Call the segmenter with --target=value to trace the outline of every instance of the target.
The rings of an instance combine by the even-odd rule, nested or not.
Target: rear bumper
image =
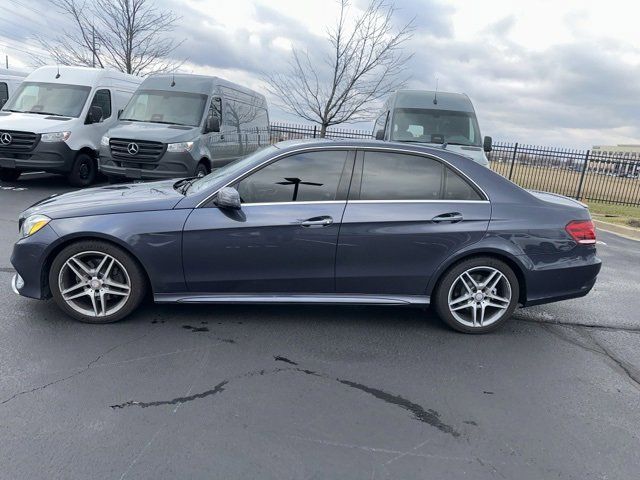
[[[132,157],[131,161],[124,162],[113,158],[110,153],[103,148],[100,152],[99,159],[99,170],[107,176],[121,178],[151,180],[178,178],[182,178],[192,176],[198,163],[189,152],[177,153],[165,152],[156,162],[135,162],[135,157]]]
[[[574,298],[582,297],[588,294],[594,286],[601,267],[601,260],[594,254],[586,257],[580,257],[565,259],[561,262],[556,262],[549,264],[539,262],[534,269],[527,272],[526,285],[527,296],[523,306],[531,306]]]
[[[77,152],[73,150],[64,142],[39,142],[33,150],[29,152],[22,152],[0,151],[0,168],[11,169],[22,171],[44,171],[52,173],[67,173],[71,171],[75,157]]]

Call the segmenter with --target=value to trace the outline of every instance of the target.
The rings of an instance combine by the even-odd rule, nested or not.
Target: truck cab
[[[374,124],[373,135],[377,140],[402,142],[419,143],[440,147],[466,156],[483,165],[488,166],[487,152],[492,150],[492,140],[490,136],[482,139],[473,104],[466,94],[418,90],[400,90],[393,93],[386,101]]]
[[[180,178],[205,175],[213,170],[269,144],[268,125],[268,110],[264,96],[247,88],[217,77],[183,74],[164,74],[149,76],[140,86],[122,113],[119,120],[102,138],[100,152],[100,169],[111,181]]]
[[[26,73],[14,70],[4,69],[0,69],[0,107],[1,109],[15,91],[27,75]]]
[[[142,80],[138,77],[107,69],[63,66],[44,66],[28,75],[4,105],[0,113],[0,180],[15,181],[25,171],[42,171],[66,175],[73,186],[84,187],[93,183],[97,175],[97,156],[101,138],[117,118],[117,113],[127,102]]]

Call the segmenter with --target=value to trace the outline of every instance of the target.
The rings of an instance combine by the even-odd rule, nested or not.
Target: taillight
[[[596,244],[596,237],[595,226],[591,220],[575,220],[568,223],[565,228],[568,234],[579,244]]]

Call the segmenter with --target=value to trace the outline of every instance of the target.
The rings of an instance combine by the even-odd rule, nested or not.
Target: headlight
[[[49,223],[51,219],[45,215],[37,214],[33,214],[28,217],[23,221],[20,232],[21,237],[24,238],[33,235]]]
[[[109,137],[106,135],[101,138],[101,146],[105,146],[105,147],[109,146],[110,137]]]
[[[66,141],[70,136],[72,132],[66,131],[64,132],[45,133],[41,135],[41,142],[57,142]]]
[[[190,142],[186,142],[172,143],[168,144],[167,149],[168,152],[178,153],[179,152],[186,152],[190,151],[193,147],[194,143],[193,141],[188,141]]]

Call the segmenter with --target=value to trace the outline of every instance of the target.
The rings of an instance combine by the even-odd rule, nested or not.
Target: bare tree
[[[52,5],[71,20],[73,26],[71,30],[64,30],[52,40],[40,36],[36,37],[44,50],[58,63],[66,65],[80,65],[100,67],[111,67],[130,74],[142,75],[152,72],[166,71],[176,69],[182,62],[176,62],[170,58],[171,53],[182,43],[167,35],[174,27],[179,18],[171,11],[158,9],[151,0],[48,0]],[[43,58],[35,58],[40,63],[45,63]]]
[[[393,27],[393,19],[396,9],[382,0],[373,0],[359,17],[355,18],[353,23],[349,22],[349,0],[340,0],[340,15],[335,26],[327,31],[332,53],[321,62],[314,62],[308,52],[301,52],[294,48],[287,70],[282,73],[265,74],[265,80],[271,93],[278,98],[284,109],[307,120],[321,125],[321,137],[325,136],[326,130],[329,126],[371,118],[371,109],[378,100],[404,85],[406,81],[406,64],[413,55],[404,53],[402,47],[412,36],[414,27],[413,20],[398,28]]]

